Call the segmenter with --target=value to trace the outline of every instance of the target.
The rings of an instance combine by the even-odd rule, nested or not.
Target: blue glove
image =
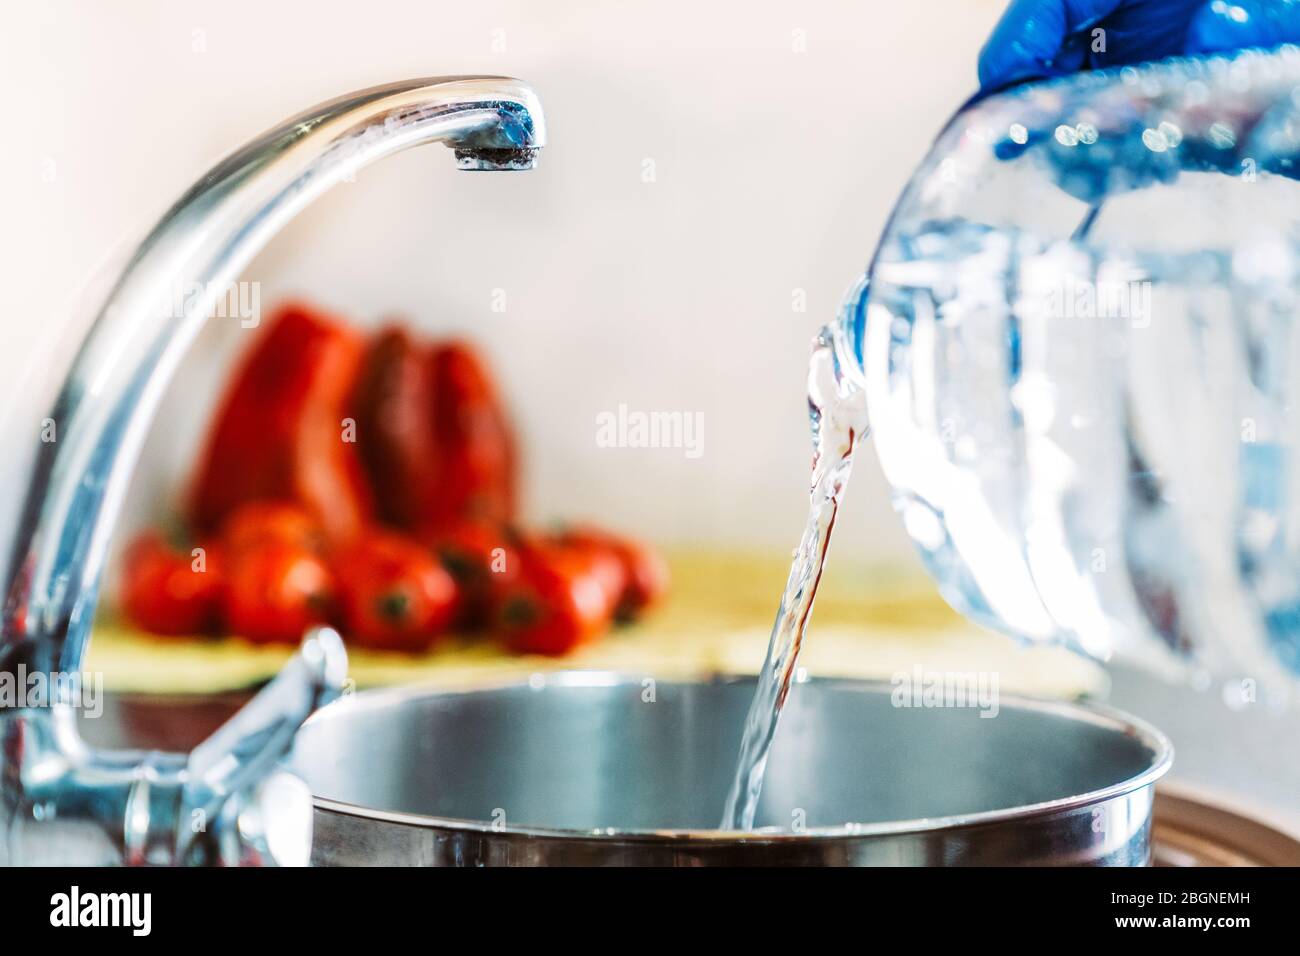
[[[982,50],[979,61],[979,80],[984,94],[1019,81],[1181,55],[1223,52],[1250,47],[1269,47],[1300,40],[1300,0],[1057,0],[1013,0]]]

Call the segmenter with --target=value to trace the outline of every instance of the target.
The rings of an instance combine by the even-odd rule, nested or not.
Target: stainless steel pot
[[[875,865],[1147,864],[1154,786],[1172,762],[1172,747],[1160,732],[1124,714],[1096,707],[1002,697],[992,709],[894,706],[890,684],[814,679],[794,688],[767,772],[757,832],[735,833],[715,830],[732,771],[753,679],[674,684],[606,673],[570,672],[484,690],[449,692],[406,689],[362,692],[331,705],[311,719],[299,734],[293,766],[311,786],[316,806],[313,863],[320,865],[688,865],[745,864]]]

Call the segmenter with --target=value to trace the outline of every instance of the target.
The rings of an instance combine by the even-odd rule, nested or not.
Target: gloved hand
[[[1180,55],[1195,55],[1300,42],[1300,0],[1013,0],[981,52],[979,67],[981,89],[971,103],[1020,82]],[[1059,120],[1050,108],[1040,116],[1030,109],[1022,115],[1019,131],[993,144],[997,157],[1009,161],[1031,151],[1041,152],[1059,186],[1074,197],[1094,204],[1112,192],[1140,188],[1154,181],[1172,181],[1185,168],[1239,172],[1243,150],[1258,150],[1246,134],[1250,129],[1225,117],[1239,135],[1231,143],[1209,136],[1207,130],[1184,129],[1177,152],[1151,149],[1145,141],[1148,123],[1124,114],[1112,115],[1099,140],[1084,150],[1054,141]],[[1282,141],[1274,148],[1250,156],[1257,169],[1300,179],[1300,168],[1294,146]]]
[[[1019,81],[1181,55],[1222,52],[1249,47],[1269,47],[1289,42],[1300,42],[1300,0],[1063,0],[1013,0],[981,52],[978,66],[981,91],[986,93]]]

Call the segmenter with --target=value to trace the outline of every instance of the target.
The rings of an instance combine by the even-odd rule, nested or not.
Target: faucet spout
[[[51,412],[58,440],[40,445],[8,568],[0,640],[0,672],[24,663],[28,671],[79,672],[84,657],[109,535],[147,428],[169,378],[207,313],[249,261],[287,222],[330,187],[380,158],[421,143],[442,142],[454,150],[458,168],[504,170],[531,169],[545,140],[544,119],[535,93],[522,81],[498,77],[449,77],[407,81],[358,92],[327,102],[281,124],[219,162],[174,205],[140,245],[97,316]],[[178,315],[176,288],[203,290],[186,298]]]
[[[457,168],[481,170],[531,169],[545,140],[544,118],[535,93],[522,81],[500,77],[445,77],[413,80],[361,91],[322,104],[281,124],[220,161],[172,206],[135,251],[98,313],[50,412],[55,440],[40,443],[7,566],[0,566],[0,677],[9,687],[25,688],[28,675],[45,674],[46,700],[0,699],[0,863],[241,861],[273,859],[271,833],[251,838],[239,822],[241,806],[257,807],[273,789],[291,813],[275,825],[310,829],[310,799],[283,800],[285,781],[268,790],[275,764],[310,711],[339,693],[347,660],[336,634],[310,635],[276,683],[238,720],[188,759],[183,755],[93,753],[77,737],[74,709],[110,534],[154,411],[176,366],[201,324],[248,263],[285,224],[330,187],[378,159],[415,145],[439,141],[454,150]],[[190,805],[207,820],[209,838],[198,848],[175,807]],[[74,836],[97,832],[98,842]]]

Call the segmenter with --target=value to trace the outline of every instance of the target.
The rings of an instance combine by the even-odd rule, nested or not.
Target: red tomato
[[[488,624],[497,598],[518,574],[520,555],[516,535],[511,529],[487,523],[464,522],[439,534],[433,548],[446,569],[456,581],[462,599],[457,619],[458,626],[472,629]]]
[[[339,603],[340,617],[346,636],[361,646],[400,650],[421,650],[430,646],[451,624],[459,605],[459,593],[453,578],[426,548],[396,533],[385,531],[371,531],[335,555],[334,562],[340,584]]]
[[[606,595],[611,615],[618,613],[621,609],[630,584],[629,572],[618,550],[604,541],[586,540],[561,536],[551,536],[543,539],[547,546],[565,553],[574,568],[592,574],[599,580]]]
[[[231,553],[237,553],[256,545],[268,542],[280,542],[319,552],[325,544],[324,532],[319,522],[301,505],[285,501],[263,500],[246,503],[237,508],[222,525],[221,536],[223,543]]]
[[[669,589],[670,575],[666,562],[656,551],[643,543],[590,526],[581,525],[567,528],[558,536],[558,541],[566,545],[597,550],[606,550],[616,556],[626,571],[626,585],[618,602],[617,615],[620,619],[629,619],[662,599]]]
[[[333,603],[335,584],[331,570],[316,553],[298,545],[281,541],[270,540],[252,544],[231,557],[225,600],[227,624],[233,632],[257,643],[298,643],[308,629],[327,620]]]
[[[524,552],[518,578],[507,587],[496,609],[496,625],[511,648],[520,652],[554,655],[562,655],[598,637],[610,623],[612,607],[607,584],[589,561],[567,548],[559,548],[533,543]]]
[[[126,551],[121,600],[123,610],[128,619],[143,629],[153,633],[171,635],[200,633],[211,629],[217,622],[222,584],[220,555],[211,545],[192,551],[183,551],[173,548],[156,532],[148,532],[137,538]]]

